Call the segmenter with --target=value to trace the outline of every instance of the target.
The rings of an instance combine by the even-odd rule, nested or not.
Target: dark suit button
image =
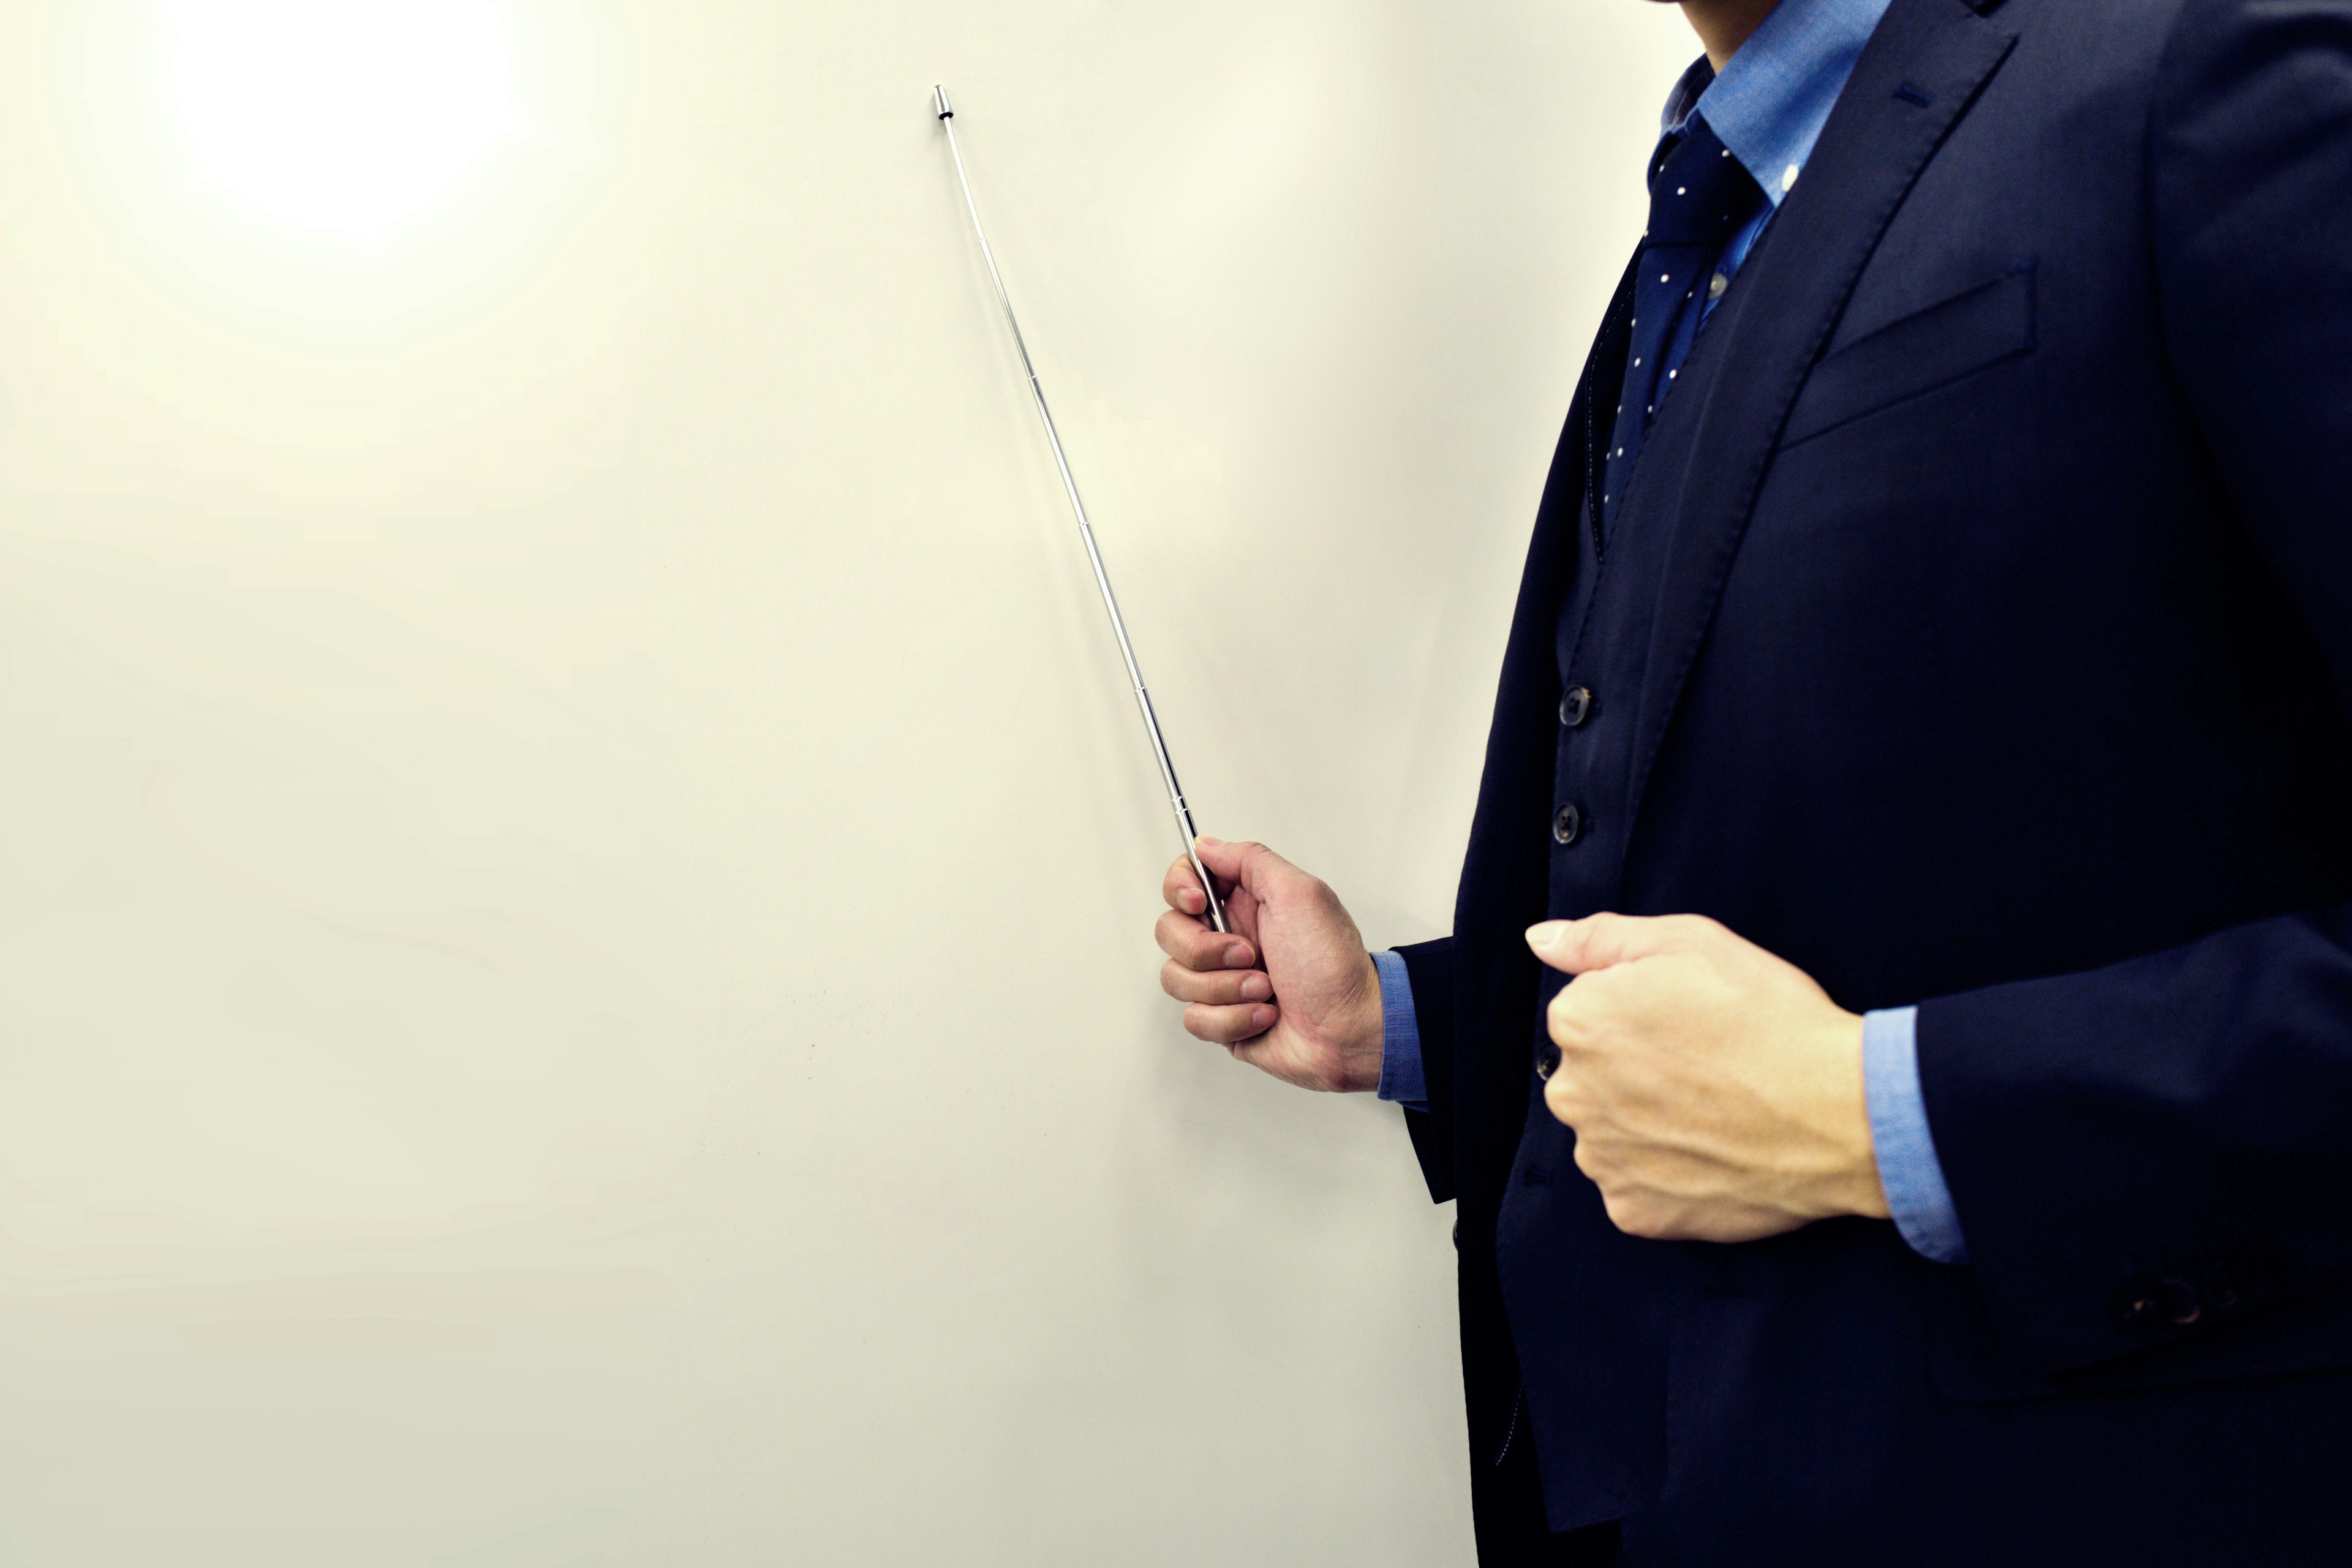
[[[1537,1050],[1535,1069],[1539,1079],[1548,1080],[1557,1069],[1561,1058],[1561,1054],[1556,1044],[1546,1042]]]
[[[1577,685],[1568,689],[1562,699],[1559,713],[1562,725],[1571,729],[1579,727],[1584,723],[1591,712],[1594,699],[1590,688]]]
[[[2195,1324],[2201,1317],[2202,1304],[2200,1293],[2190,1282],[2176,1278],[2168,1278],[2158,1282],[2152,1292],[2156,1309],[2164,1322],[2179,1328]]]
[[[2113,1321],[2119,1331],[2134,1334],[2147,1333],[2159,1325],[2158,1308],[2153,1294],[2144,1288],[2131,1287],[2118,1292],[2114,1299],[2111,1308]]]
[[[1552,826],[1552,835],[1557,844],[1565,847],[1571,845],[1578,839],[1583,826],[1583,819],[1578,807],[1571,804],[1560,805],[1555,815]]]

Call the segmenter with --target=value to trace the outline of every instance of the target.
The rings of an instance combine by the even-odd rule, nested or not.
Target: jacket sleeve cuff
[[[1371,954],[1379,977],[1382,1007],[1383,1058],[1377,1097],[1414,1110],[1428,1110],[1428,1094],[1419,1032],[1410,982],[1403,958],[1391,950]]]
[[[1906,1007],[1867,1013],[1864,1018],[1863,1047],[1865,1096],[1880,1177],[1897,1231],[1915,1251],[1936,1263],[1967,1263],[1968,1248],[1929,1129],[1919,1076],[1916,1038],[1916,1008]]]

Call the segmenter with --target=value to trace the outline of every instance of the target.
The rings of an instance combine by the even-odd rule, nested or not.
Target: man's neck
[[[1777,5],[1780,0],[1679,0],[1685,16],[1700,39],[1711,66],[1719,72]]]

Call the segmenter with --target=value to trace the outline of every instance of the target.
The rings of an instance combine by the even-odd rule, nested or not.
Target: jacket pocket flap
[[[1832,352],[1813,369],[1792,411],[1780,445],[1790,447],[1883,408],[1934,390],[1992,364],[2030,352],[2034,342],[2034,266],[2029,260],[2000,276],[1893,321]]]
[[[1931,1279],[1927,1320],[1931,1373],[1940,1394],[1959,1403],[1984,1404],[2093,1395],[2352,1369],[2352,1292],[2340,1286],[2248,1310],[2242,1317],[2091,1367],[2046,1377],[2023,1370],[2003,1352],[1969,1269],[1944,1268]]]

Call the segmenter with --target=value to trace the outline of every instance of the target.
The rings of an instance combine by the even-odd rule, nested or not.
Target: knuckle
[[[1187,1009],[1186,1023],[1187,1030],[1204,1041],[1229,1046],[1237,1038],[1223,1010],[1206,1004],[1196,1003]]]
[[[1612,971],[1598,971],[1578,978],[1570,987],[1565,988],[1552,1005],[1548,1020],[1549,1036],[1564,1053],[1585,1053],[1604,1045],[1610,1000],[1602,987],[1591,983],[1605,979]]]
[[[1163,984],[1171,995],[1189,1004],[1213,1004],[1233,999],[1222,994],[1214,977],[1202,974],[1171,960],[1164,968]]]
[[[1674,1205],[1662,1202],[1655,1194],[1637,1188],[1629,1189],[1621,1184],[1613,1189],[1604,1185],[1601,1195],[1605,1212],[1612,1226],[1624,1234],[1643,1239],[1669,1239],[1675,1229]]]
[[[1609,1163],[1597,1151],[1592,1139],[1579,1138],[1572,1151],[1573,1162],[1580,1172],[1598,1184],[1605,1185],[1604,1179],[1609,1170]]]
[[[1577,994],[1572,1006],[1577,1016],[1590,1016],[1607,1009],[1628,986],[1639,986],[1644,981],[1649,971],[1631,965],[1621,965],[1589,972],[1577,977],[1562,994],[1572,992]]]
[[[1656,1208],[1638,1194],[1603,1193],[1604,1206],[1612,1224],[1622,1233],[1641,1238],[1658,1239],[1662,1221]]]
[[[1583,1098],[1578,1091],[1570,1075],[1556,1070],[1551,1079],[1546,1083],[1544,1091],[1548,1108],[1556,1119],[1571,1127],[1575,1126],[1585,1105]],[[1583,1145],[1580,1143],[1580,1154]]]

